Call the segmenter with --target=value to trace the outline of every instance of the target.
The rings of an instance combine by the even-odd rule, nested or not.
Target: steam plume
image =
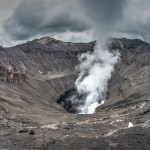
[[[94,113],[96,107],[103,103],[105,99],[107,89],[107,85],[108,81],[111,77],[111,74],[114,68],[114,66],[117,62],[119,57],[119,52],[117,51],[113,53],[110,52],[102,46],[100,45],[99,44],[93,53],[94,54],[89,54],[89,53],[81,55],[80,60],[81,61],[80,68],[81,72],[76,82],[77,89],[79,93],[83,93],[86,94],[84,105],[82,105],[78,108],[80,113],[85,113],[87,114]]]
[[[81,71],[77,80],[76,81],[76,85],[78,93],[86,95],[84,99],[84,103],[78,107],[78,111],[81,113],[86,114],[94,113],[96,107],[103,103],[104,103],[106,94],[108,81],[111,77],[111,74],[114,68],[114,66],[117,62],[119,57],[119,52],[110,52],[107,50],[107,46],[105,44],[107,39],[115,29],[115,25],[118,21],[121,16],[122,12],[122,7],[123,1],[117,0],[112,1],[108,0],[92,0],[94,1],[88,0],[84,0],[81,2],[81,6],[84,5],[84,8],[85,14],[89,14],[88,18],[90,21],[94,31],[94,36],[96,37],[97,41],[97,45],[93,53],[89,53],[83,54],[80,57],[80,71]],[[86,7],[85,8],[86,4],[91,7]]]

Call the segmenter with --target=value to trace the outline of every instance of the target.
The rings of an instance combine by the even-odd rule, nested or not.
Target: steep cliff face
[[[6,48],[0,47],[0,76],[2,73],[2,64],[6,56],[16,63],[23,61],[28,70],[28,79],[21,84],[14,83],[10,84],[0,80],[0,149],[9,149],[18,150],[23,149],[34,150],[40,150],[44,149],[49,150],[69,150],[71,149],[76,150],[85,149],[89,150],[94,149],[114,149],[123,150],[140,149],[148,150],[150,147],[150,119],[150,78],[150,45],[140,40],[114,39],[110,47],[111,50],[119,49],[121,56],[119,61],[115,67],[115,69],[109,82],[107,100],[105,104],[97,108],[96,113],[91,115],[85,115],[71,114],[57,104],[57,100],[67,91],[74,87],[74,83],[77,77],[78,56],[82,53],[89,51],[93,51],[95,43],[67,43],[48,37],[44,37],[44,38],[25,43],[11,48]]]
[[[114,39],[114,41],[112,44],[111,50],[115,49],[119,49],[120,51],[121,56],[119,61],[115,67],[115,71],[113,73],[111,80],[109,81],[109,85],[108,90],[109,88],[108,94],[107,101],[104,105],[109,105],[113,107],[118,107],[123,105],[127,105],[130,103],[138,103],[141,101],[147,101],[150,97],[150,92],[149,94],[150,88],[150,78],[149,80],[150,72],[149,73],[150,65],[150,45],[140,40],[136,40],[118,39]]]

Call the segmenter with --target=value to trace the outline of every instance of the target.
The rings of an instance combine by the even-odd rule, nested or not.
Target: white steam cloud
[[[102,46],[98,44],[94,52],[91,55],[90,53],[82,54],[80,58],[81,63],[80,66],[80,70],[81,72],[76,82],[76,86],[79,93],[86,94],[86,97],[83,105],[79,106],[78,111],[81,113],[86,114],[90,114],[95,112],[95,108],[97,107],[105,101],[105,93],[107,90],[107,85],[108,81],[111,77],[111,74],[114,68],[114,66],[117,62],[119,57],[119,52],[117,51],[113,53],[110,52]]]
[[[117,62],[119,58],[119,51],[114,52],[110,52],[107,48],[106,41],[112,34],[115,30],[116,25],[121,17],[122,13],[122,10],[123,0],[112,0],[114,1],[106,0],[82,0],[81,5],[82,6],[83,5],[84,6],[83,13],[85,12],[85,14],[90,14],[87,17],[91,23],[92,28],[93,26],[94,34],[95,38],[96,36],[97,41],[97,45],[95,48],[94,52],[90,53],[82,54],[80,57],[80,67],[79,65],[80,73],[78,79],[76,80],[76,84],[77,90],[79,94],[84,95],[84,99],[82,99],[82,104],[77,108],[79,113],[86,114],[90,114],[95,112],[96,107],[104,103],[107,90],[108,81],[111,77],[111,74],[114,69],[114,66]]]

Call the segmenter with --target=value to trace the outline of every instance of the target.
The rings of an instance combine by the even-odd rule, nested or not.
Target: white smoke
[[[106,0],[82,0],[80,4],[83,9],[81,7],[81,9],[86,16],[93,29],[94,33],[94,37],[95,37],[97,41],[97,45],[95,48],[94,52],[90,53],[90,52],[81,55],[79,59],[80,61],[80,67],[79,65],[80,73],[78,78],[76,81],[76,87],[79,94],[84,95],[84,99],[82,99],[83,103],[78,108],[78,112],[84,114],[89,114],[94,113],[96,107],[104,103],[106,95],[107,89],[108,81],[111,77],[111,73],[113,72],[114,68],[114,66],[117,62],[119,58],[119,51],[114,52],[110,52],[107,48],[106,42],[107,40],[112,34],[116,29],[116,24],[118,24],[120,19],[122,16],[122,8],[124,5],[124,0],[112,0],[114,1]]]
[[[105,101],[105,94],[107,90],[107,87],[108,81],[111,77],[111,74],[114,68],[114,66],[117,62],[119,57],[119,53],[118,51],[114,52],[113,53],[108,51],[106,48],[99,44],[98,44],[95,50],[92,54],[88,53],[84,54],[81,55],[80,60],[81,64],[80,65],[80,70],[81,72],[77,80],[76,81],[76,85],[78,92],[87,95],[84,102],[84,105],[79,106],[78,110],[80,111],[78,112],[85,114],[89,114],[94,113],[96,107],[97,107],[102,103]]]

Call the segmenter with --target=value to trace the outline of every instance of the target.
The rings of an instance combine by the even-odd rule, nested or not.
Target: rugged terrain
[[[0,47],[0,64],[2,65],[5,57],[12,59],[15,62],[23,61],[28,70],[28,79],[21,84],[14,83],[12,84],[0,81],[0,149],[11,150],[63,150],[114,150],[146,150],[150,149],[150,70],[150,45],[140,40],[114,39],[110,47],[111,51],[119,49],[121,55],[109,82],[107,100],[105,104],[97,108],[95,113],[91,115],[81,115],[69,113],[57,104],[57,100],[67,91],[74,87],[74,82],[77,77],[78,56],[82,53],[89,51],[93,51],[95,42],[87,43],[70,43],[59,41],[49,37],[45,37],[10,48],[6,48]]]

